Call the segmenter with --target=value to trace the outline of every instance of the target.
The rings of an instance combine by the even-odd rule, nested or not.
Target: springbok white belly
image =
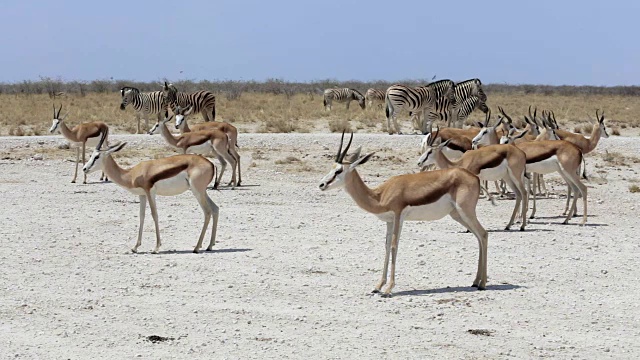
[[[100,138],[100,136],[96,136],[98,137],[88,138],[85,147],[86,149],[90,149],[94,148],[98,145]],[[71,147],[69,148],[81,148],[82,146],[82,142],[70,142],[69,146]],[[103,144],[103,148],[106,147],[107,144]]]
[[[404,221],[432,221],[441,219],[450,213],[454,208],[453,202],[450,195],[446,194],[434,203],[417,206],[408,206],[403,212],[402,216]],[[387,222],[394,222],[394,215],[391,211],[386,213],[378,214],[375,215],[381,220]]]
[[[210,142],[211,141],[207,141],[202,144],[194,146],[188,147],[187,149],[187,153],[199,154],[204,155],[210,154],[213,150],[212,146]]]
[[[535,163],[527,164],[526,169],[527,172],[532,172],[540,174],[547,174],[555,172],[559,170],[560,168],[557,157],[555,155],[549,158]]]
[[[183,171],[174,176],[170,178],[164,179],[156,182],[151,191],[155,191],[157,195],[164,196],[174,196],[180,194],[184,192],[190,188],[188,180],[188,175],[186,171]],[[144,189],[139,188],[135,188],[133,189],[127,189],[132,193],[138,195],[145,195]]]
[[[483,169],[480,172],[478,176],[481,180],[492,181],[497,181],[502,179],[507,176],[507,160],[505,159],[497,166],[493,168]]]

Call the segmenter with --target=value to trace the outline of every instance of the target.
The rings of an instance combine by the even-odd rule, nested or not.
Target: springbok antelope
[[[596,110],[596,123],[593,127],[591,135],[589,138],[585,138],[583,135],[557,129],[557,122],[555,118],[555,114],[551,111],[549,114],[549,122],[555,125],[556,129],[554,130],[556,135],[561,139],[569,142],[577,146],[582,152],[585,155],[593,151],[596,147],[601,137],[605,138],[609,138],[604,121],[604,110],[601,115],[598,110]],[[569,199],[572,193],[569,186],[565,213],[568,211]],[[571,212],[575,213],[575,209]]]
[[[228,161],[232,167],[232,178],[229,184],[231,187],[236,185],[235,169],[237,164],[229,149],[229,141],[227,135],[222,131],[215,129],[205,130],[185,133],[177,136],[173,136],[166,125],[173,117],[173,115],[156,123],[152,129],[147,133],[151,135],[160,133],[169,145],[182,150],[183,154],[192,153],[206,155],[213,153],[221,164],[221,168],[213,188],[217,189],[221,180]]]
[[[155,226],[156,236],[156,246],[152,253],[158,253],[161,244],[156,202],[156,195],[167,196],[174,196],[182,193],[190,189],[202,208],[205,218],[199,239],[193,252],[197,254],[201,247],[210,220],[213,219],[211,238],[207,251],[211,251],[215,243],[219,212],[218,206],[211,200],[206,191],[208,185],[215,176],[216,168],[210,161],[200,155],[178,155],[154,160],[144,161],[128,169],[121,168],[112,157],[113,153],[120,151],[127,143],[119,143],[102,150],[99,145],[91,155],[89,162],[84,165],[83,170],[85,174],[101,169],[117,184],[132,193],[139,196],[140,206],[139,214],[140,218],[138,236],[136,245],[131,249],[135,254],[141,244],[145,215],[146,204],[148,200]]]
[[[108,145],[108,139],[109,127],[103,122],[91,122],[79,124],[70,129],[68,127],[64,121],[68,114],[68,112],[62,117],[59,116],[62,108],[62,103],[56,113],[55,104],[53,107],[53,120],[52,125],[49,131],[53,133],[58,129],[64,137],[70,141],[72,146],[76,147],[76,163],[74,175],[71,183],[75,183],[77,178],[78,170],[78,165],[80,157],[80,146],[82,149],[82,161],[84,166],[86,157],[85,150],[87,145],[92,147],[99,143],[103,143],[99,140],[103,138]],[[103,171],[99,180],[108,180]],[[86,184],[87,176],[85,173],[83,183]]]
[[[526,156],[523,151],[512,145],[492,145],[465,152],[459,160],[453,161],[446,157],[443,150],[451,140],[443,142],[437,140],[428,144],[428,148],[419,159],[418,166],[422,167],[433,164],[442,169],[456,168],[457,167],[466,169],[480,178],[480,180],[491,181],[504,180],[516,195],[516,201],[512,215],[505,230],[509,230],[514,221],[521,205],[522,222],[520,230],[524,232],[526,225],[526,214],[528,207],[528,200],[526,188],[524,181],[526,162]]]
[[[343,132],[335,162],[328,174],[322,179],[319,187],[321,191],[331,189],[344,188],[360,208],[375,215],[387,224],[384,265],[381,279],[372,292],[379,293],[387,282],[387,276],[390,254],[391,258],[390,280],[382,295],[389,296],[395,284],[395,270],[399,238],[404,221],[430,221],[437,220],[449,215],[475,235],[479,243],[479,257],[477,274],[472,286],[481,290],[486,288],[487,274],[487,256],[488,234],[476,218],[476,207],[480,192],[480,183],[477,177],[465,169],[457,168],[394,176],[375,188],[369,188],[362,180],[356,168],[370,160],[374,152],[360,157],[360,147],[356,152],[345,159],[353,138],[353,132],[345,149],[342,150],[344,136]]]
[[[198,131],[214,129],[220,130],[226,134],[229,140],[229,151],[236,161],[237,163],[238,180],[236,185],[241,187],[241,171],[240,156],[237,150],[238,145],[237,141],[238,137],[238,131],[236,127],[226,122],[221,122],[215,121],[202,123],[194,125],[191,128],[187,123],[187,116],[192,113],[193,107],[190,105],[185,108],[178,106],[174,109],[175,113],[175,127],[180,130],[181,134],[182,134],[194,131]]]
[[[587,220],[587,188],[581,181],[578,173],[583,157],[582,153],[578,147],[571,143],[561,140],[544,140],[540,141],[526,141],[515,145],[526,153],[526,171],[539,174],[547,174],[558,172],[563,178],[575,193],[583,197],[583,204],[584,212],[581,224],[584,225]],[[496,135],[489,132],[481,133],[473,140],[474,144],[485,145],[491,145],[490,140]],[[532,191],[533,199],[533,208],[529,218],[534,218],[536,210],[536,191]],[[573,211],[569,211],[563,224],[568,224],[569,219],[573,216]],[[573,198],[572,209],[575,209],[577,197]],[[536,178],[534,175],[533,180],[533,189],[536,189]]]

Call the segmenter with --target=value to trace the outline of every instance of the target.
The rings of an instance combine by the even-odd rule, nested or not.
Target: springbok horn
[[[436,125],[436,131],[434,136],[430,139],[430,143],[427,145],[431,146],[432,146],[432,145],[437,137],[438,137],[439,133],[439,127],[440,126]]]
[[[55,104],[52,104],[53,108],[53,118],[55,119],[56,117],[56,113]]]
[[[342,148],[343,144],[345,130],[343,130],[342,134],[338,151],[336,157],[336,162],[339,163],[341,162],[340,156],[342,152]]]
[[[61,115],[60,114],[62,108],[62,104],[61,104],[56,115],[56,119],[57,118]]]
[[[491,117],[491,111],[490,108],[486,115],[484,126],[487,127]]]
[[[353,132],[352,132],[348,143],[343,152],[340,159],[340,162],[342,162],[347,154],[348,151],[351,145],[353,137]]]

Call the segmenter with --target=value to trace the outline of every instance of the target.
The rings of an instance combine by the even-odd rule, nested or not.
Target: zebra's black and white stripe
[[[178,92],[177,88],[174,85],[165,83],[163,88],[164,100],[171,108],[174,113],[177,106],[184,108],[191,106],[192,108],[191,113],[200,112],[206,122],[215,121],[215,96],[212,92],[203,90],[190,93]]]
[[[367,102],[367,107],[372,108],[374,102],[379,102],[383,104],[385,100],[385,91],[378,89],[373,88],[369,88],[366,92],[365,94],[365,98]]]
[[[358,91],[354,89],[346,88],[333,88],[324,90],[324,94],[323,103],[326,110],[331,110],[333,100],[334,101],[342,103],[346,102],[346,109],[349,109],[350,102],[353,100],[357,101],[361,108],[365,110],[365,97]]]
[[[449,102],[454,102],[454,83],[450,80],[440,80],[427,85],[415,88],[397,84],[389,87],[386,92],[385,97],[387,124],[387,128],[390,135],[394,133],[390,120],[393,119],[396,133],[401,134],[400,128],[397,123],[396,117],[396,113],[401,110],[408,110],[411,114],[419,119],[419,112],[422,112],[422,117],[423,121],[420,127],[423,133],[427,133],[427,113],[430,111],[439,111],[435,109],[436,102],[442,97],[447,98]]]
[[[433,121],[440,120],[446,122],[448,127],[452,126],[452,122],[455,127],[460,127],[466,118],[470,113],[463,117],[458,116],[469,109],[472,111],[477,108],[486,114],[489,110],[486,104],[487,97],[482,88],[482,84],[480,80],[476,78],[463,81],[455,84],[454,89],[454,102],[447,98],[440,98],[436,103],[433,110],[429,113],[428,123],[433,123]],[[464,109],[457,109],[464,104]],[[472,96],[473,100],[467,102]],[[471,108],[469,104],[474,104]]]
[[[457,102],[454,110],[453,119],[455,121],[456,127],[462,127],[463,123],[475,109],[479,109],[486,114],[489,110],[484,101],[480,97],[472,95],[458,103]]]
[[[158,91],[145,93],[141,93],[138,88],[130,87],[123,87],[121,90],[122,101],[120,107],[121,110],[125,110],[127,105],[131,104],[137,113],[137,133],[140,133],[140,117],[144,115],[146,128],[148,129],[148,116],[156,115],[158,120],[161,121],[163,115],[168,116],[167,106],[162,91]]]

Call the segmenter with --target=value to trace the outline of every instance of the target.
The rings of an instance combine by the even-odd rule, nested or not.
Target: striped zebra
[[[201,112],[205,122],[215,121],[215,96],[212,92],[203,90],[190,93],[182,92],[178,92],[177,88],[172,84],[169,84],[165,81],[163,88],[164,99],[174,113],[177,106],[184,108],[191,106],[192,108],[191,113]]]
[[[456,127],[461,128],[465,121],[475,109],[479,109],[486,114],[489,110],[484,101],[483,102],[479,96],[472,95],[458,103],[456,103],[456,106],[452,109],[451,116],[448,118],[449,124],[452,120]],[[429,117],[427,128],[430,129],[434,119],[438,118],[442,119],[442,113],[438,113],[430,112]]]
[[[358,91],[354,89],[346,88],[333,88],[324,90],[324,95],[323,102],[325,109],[330,111],[332,106],[332,102],[335,101],[341,103],[346,102],[346,109],[349,109],[350,102],[353,100],[358,101],[358,103],[362,109],[365,109],[365,97]]]
[[[454,100],[454,93],[453,95],[454,83],[450,80],[440,80],[424,86],[413,88],[398,84],[390,86],[386,91],[385,98],[385,110],[387,121],[387,128],[389,135],[394,133],[390,120],[393,119],[395,130],[398,134],[402,134],[396,120],[396,113],[404,109],[409,111],[412,117],[416,117],[419,123],[421,111],[423,120],[420,126],[421,130],[424,135],[427,131],[427,118],[429,110],[436,111],[434,108],[439,98],[443,97],[448,98],[452,103]]]
[[[156,115],[158,120],[161,121],[164,117],[168,116],[167,106],[164,101],[163,92],[159,91],[141,93],[139,89],[126,86],[120,89],[122,100],[119,108],[124,111],[127,105],[131,104],[137,113],[137,133],[140,133],[140,118],[144,116],[146,129],[149,129],[148,118],[149,116]]]
[[[372,108],[374,102],[379,102],[381,106],[383,103],[384,105],[385,97],[385,91],[373,88],[369,88],[366,92],[365,94],[365,98],[367,101],[367,107]]]
[[[479,109],[486,114],[489,110],[486,104],[487,97],[482,88],[481,80],[477,79],[470,79],[455,84],[454,89],[454,101],[444,98],[439,99],[434,107],[434,111],[430,112],[428,121],[432,123],[437,120],[441,120],[447,123],[447,127],[451,127],[452,123],[456,127],[461,127],[464,121],[469,115],[469,113],[461,119],[458,115],[461,110],[456,108],[471,96],[476,98],[471,102],[475,105],[470,110]],[[462,111],[468,110],[470,102],[465,105],[466,109]]]

